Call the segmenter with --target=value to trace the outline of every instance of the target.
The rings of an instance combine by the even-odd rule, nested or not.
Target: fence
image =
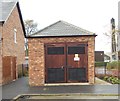
[[[22,66],[20,66],[18,72],[18,76],[19,78],[24,76],[28,76],[28,64],[22,64]]]
[[[116,69],[107,69],[105,65],[104,67],[95,67],[95,75],[98,77],[111,76],[118,77],[119,79],[120,75],[120,70]]]
[[[2,73],[3,80],[3,84],[4,84],[13,80],[16,79],[16,57],[10,56],[5,56],[2,58],[3,62],[2,64],[3,68],[3,75]]]

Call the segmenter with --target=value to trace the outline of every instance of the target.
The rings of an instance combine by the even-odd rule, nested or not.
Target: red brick
[[[94,84],[94,75],[95,77],[94,70],[94,52],[95,46],[94,48],[95,44],[95,37],[93,36],[94,37],[90,36],[92,37],[76,37],[72,38],[74,37],[57,38],[32,38],[28,39],[29,43],[28,41],[29,49],[29,69],[30,67],[29,72],[29,82],[30,86],[40,86],[45,84],[45,61],[44,44],[47,43],[55,43],[64,42],[62,43],[69,42],[88,42],[88,80],[90,84]]]
[[[8,56],[16,56],[17,58],[17,70],[18,72],[18,66],[22,64],[24,60],[25,55],[24,50],[24,35],[20,19],[17,7],[17,5],[13,10],[10,15],[6,21],[5,23],[4,21],[3,27],[1,24],[0,27],[2,27],[2,31],[0,28],[0,32],[2,35],[3,40],[2,41],[2,53],[0,55],[0,68],[2,68],[1,63],[2,65],[2,61],[1,57]],[[17,44],[15,43],[14,42],[14,29],[17,29]],[[8,81],[3,81],[3,83],[6,82]],[[15,74],[18,75],[17,73]],[[2,74],[1,72],[0,74]]]

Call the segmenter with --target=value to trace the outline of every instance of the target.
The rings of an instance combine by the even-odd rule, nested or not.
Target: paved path
[[[86,95],[74,94],[69,95],[71,94],[67,95],[61,95],[49,96],[45,95],[47,96],[43,95],[44,96],[40,95],[42,96],[35,96],[37,95],[33,96],[35,95],[26,97],[26,100],[31,99],[31,100],[34,99],[40,99],[38,100],[43,99],[115,99],[113,101],[116,99],[118,99],[118,96],[108,96],[110,97],[106,96],[94,96],[96,95],[92,96],[94,95],[90,96]]]
[[[3,99],[11,99],[17,96],[17,95],[24,94],[57,94],[72,93],[90,94],[118,94],[118,85],[81,85],[75,86],[77,85],[61,86],[50,86],[34,87],[30,87],[28,84],[28,78],[21,78],[17,80],[16,81],[9,84],[3,86],[2,89],[2,95]]]

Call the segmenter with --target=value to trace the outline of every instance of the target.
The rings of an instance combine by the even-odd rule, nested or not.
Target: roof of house
[[[46,27],[43,29],[27,37],[33,38],[40,37],[59,37],[64,36],[62,37],[69,36],[92,36],[90,35],[95,36],[96,36],[94,33],[78,27],[64,21],[61,21],[61,20],[57,22],[52,24],[53,25],[48,25],[50,26]]]
[[[6,21],[12,11],[15,6],[17,2],[16,0],[5,0],[7,1],[3,0],[1,1],[0,2],[0,9],[2,10],[1,14],[2,12],[1,16],[2,15],[0,18],[0,21]]]
[[[1,0],[0,3],[0,12],[3,14],[0,14],[1,15],[0,18],[0,22],[5,23],[9,17],[15,6],[17,6],[20,19],[22,26],[24,34],[24,36],[26,32],[25,31],[24,22],[23,21],[21,12],[18,0]]]

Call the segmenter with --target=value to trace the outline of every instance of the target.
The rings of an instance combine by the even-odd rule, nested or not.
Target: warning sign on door
[[[80,59],[78,56],[78,54],[75,54],[74,61],[79,61]]]

